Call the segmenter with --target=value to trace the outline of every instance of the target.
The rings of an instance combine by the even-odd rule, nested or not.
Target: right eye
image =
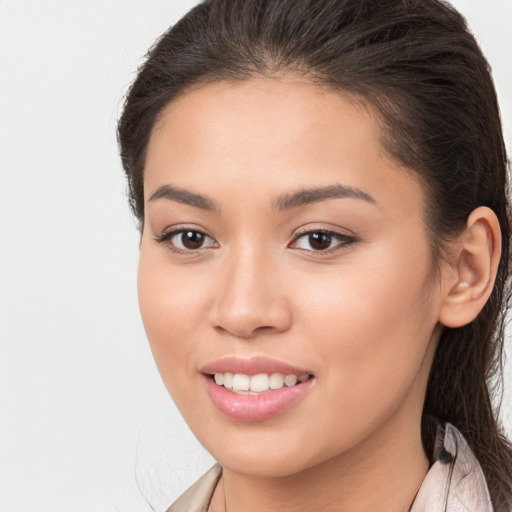
[[[155,240],[159,243],[166,244],[171,251],[182,252],[191,252],[214,247],[218,247],[218,244],[210,237],[203,232],[195,229],[185,229],[172,230],[156,237]]]

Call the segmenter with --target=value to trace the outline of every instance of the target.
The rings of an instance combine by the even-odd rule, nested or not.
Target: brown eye
[[[191,229],[176,229],[178,230],[167,232],[155,237],[155,241],[161,244],[165,244],[169,250],[177,252],[190,252],[213,248],[217,248],[218,244],[209,236],[202,231]]]
[[[201,248],[204,242],[206,237],[203,233],[196,231],[183,231],[180,236],[180,240],[181,244],[184,248],[193,250]]]
[[[315,232],[308,235],[308,242],[312,249],[319,250],[323,250],[328,249],[331,245],[332,241],[332,237],[330,234],[321,232]]]
[[[332,231],[309,231],[297,237],[291,245],[291,247],[305,250],[310,252],[327,253],[339,250],[355,242],[355,238],[350,236]]]

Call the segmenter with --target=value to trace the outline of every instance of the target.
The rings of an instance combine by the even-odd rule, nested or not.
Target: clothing
[[[439,427],[434,447],[433,462],[418,492],[410,512],[493,512],[489,494],[483,473],[479,464],[462,435],[456,428],[449,424]],[[222,469],[220,465],[216,464],[172,504],[166,512],[208,512],[209,505],[218,482],[222,474]]]

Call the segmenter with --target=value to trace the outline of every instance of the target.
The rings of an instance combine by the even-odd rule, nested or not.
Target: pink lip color
[[[313,378],[290,387],[285,386],[277,390],[269,390],[265,392],[253,395],[235,393],[215,383],[211,375],[215,373],[242,373],[248,375],[254,375],[260,373],[273,373],[294,374],[299,376],[311,373],[278,361],[265,358],[242,359],[238,358],[227,358],[212,363],[204,367],[201,371],[204,375],[207,391],[214,405],[227,416],[234,419],[244,421],[260,421],[271,418],[293,405],[303,397],[311,386]]]
[[[216,373],[239,373],[249,375],[255,375],[261,373],[281,373],[285,375],[294,374],[299,377],[305,374],[311,374],[310,370],[301,369],[277,360],[264,357],[255,357],[248,359],[237,357],[227,357],[208,364],[200,369],[200,373],[212,375]]]

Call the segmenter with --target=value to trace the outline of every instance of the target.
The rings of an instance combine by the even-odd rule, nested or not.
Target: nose
[[[289,300],[286,298],[279,278],[280,274],[277,264],[271,262],[258,251],[248,251],[244,254],[236,256],[225,262],[225,268],[220,269],[221,275],[214,305],[211,311],[210,320],[211,325],[216,329],[240,338],[247,339],[253,338],[264,332],[274,333],[286,331],[291,325],[292,317]]]

